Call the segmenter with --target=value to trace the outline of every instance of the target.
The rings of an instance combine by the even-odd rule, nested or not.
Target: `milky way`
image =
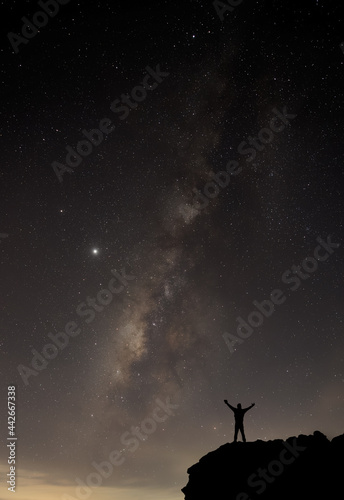
[[[340,2],[288,2],[288,6],[246,0],[220,18],[211,2],[166,3],[136,7],[120,2],[89,6],[68,3],[15,54],[7,36],[8,31],[21,33],[21,17],[33,18],[38,6],[4,5],[7,28],[2,70],[4,119],[1,178],[2,182],[0,242],[3,330],[1,337],[3,402],[0,421],[6,422],[6,387],[16,385],[18,447],[17,500],[77,498],[76,488],[97,477],[94,463],[113,460],[112,472],[92,489],[91,500],[181,499],[188,468],[203,455],[233,439],[232,415],[223,403],[256,405],[247,416],[246,435],[248,440],[281,438],[319,430],[330,438],[343,432],[343,259],[342,202],[343,181],[342,114],[344,63]],[[52,164],[66,162],[67,147],[74,148],[108,117],[112,130],[74,167],[57,176]],[[314,268],[294,292],[286,280],[304,261]],[[325,260],[314,261],[316,245],[331,238],[337,245]],[[143,91],[147,68],[159,68],[166,76]],[[235,345],[228,342],[245,322],[244,334]],[[6,474],[8,469],[6,450],[1,453],[0,470]],[[274,289],[282,292],[286,299],[271,305]],[[127,111],[121,115],[113,108],[126,101]],[[58,334],[65,347],[51,345]],[[262,303],[272,314],[258,313]]]

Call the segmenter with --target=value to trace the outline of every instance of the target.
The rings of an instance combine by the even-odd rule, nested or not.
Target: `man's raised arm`
[[[253,403],[248,407],[243,410],[246,412],[252,408],[254,405],[255,407],[255,403]]]
[[[224,400],[225,404],[233,411],[235,411],[235,408],[229,404],[227,400]]]

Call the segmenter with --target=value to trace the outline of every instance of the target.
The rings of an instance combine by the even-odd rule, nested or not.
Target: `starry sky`
[[[340,1],[310,1],[244,0],[223,11],[210,1],[96,2],[68,1],[35,33],[26,28],[27,38],[22,38],[23,15],[30,20],[41,8],[37,2],[2,1],[1,76],[2,97],[0,230],[1,316],[1,397],[0,414],[3,444],[7,437],[7,386],[16,386],[17,500],[48,500],[84,498],[95,500],[182,500],[181,488],[187,483],[186,469],[208,452],[233,439],[234,417],[222,400],[256,406],[245,416],[246,440],[282,438],[321,430],[329,439],[343,432],[344,407],[343,326],[343,143],[344,35]],[[8,473],[6,446],[1,446],[0,473]],[[102,477],[93,465],[106,462],[112,467]],[[12,497],[3,484],[0,500]]]

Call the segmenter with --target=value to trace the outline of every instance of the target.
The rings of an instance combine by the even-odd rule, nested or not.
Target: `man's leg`
[[[234,438],[234,442],[238,442],[237,441],[238,432],[239,428],[237,424],[235,424],[235,431]]]
[[[240,428],[240,430],[242,437],[243,442],[246,442],[246,438],[245,436],[243,423]]]

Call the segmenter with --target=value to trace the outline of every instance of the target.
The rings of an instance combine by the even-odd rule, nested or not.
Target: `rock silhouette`
[[[343,471],[344,434],[336,437],[329,441],[326,436],[319,431],[315,431],[312,436],[301,435],[283,440],[279,439],[271,441],[239,442],[228,443],[202,457],[198,462],[187,470],[189,477],[188,483],[182,490],[185,496],[185,500],[251,500],[255,499],[268,500],[302,500],[310,498],[337,498],[339,493],[342,489],[341,475]]]

